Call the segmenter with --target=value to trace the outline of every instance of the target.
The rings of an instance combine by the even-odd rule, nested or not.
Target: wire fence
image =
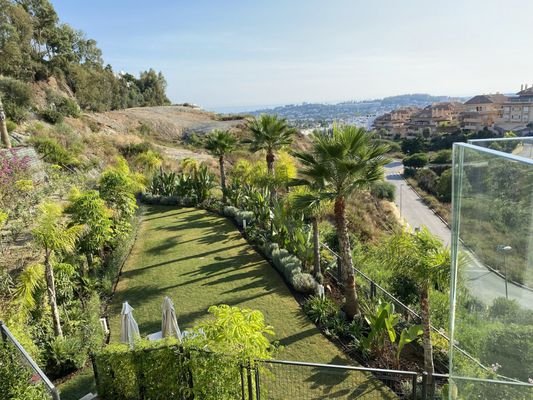
[[[60,400],[60,396],[57,389],[31,357],[13,335],[2,321],[0,321],[0,336],[1,344],[8,347],[11,354],[18,358],[13,361],[28,369],[31,374],[30,383],[37,386],[41,385],[52,400]]]

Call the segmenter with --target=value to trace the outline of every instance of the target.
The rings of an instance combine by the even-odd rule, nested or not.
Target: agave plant
[[[165,172],[161,169],[153,178],[152,183],[149,189],[150,192],[155,195],[168,196],[174,195],[177,179],[176,173],[172,172]]]

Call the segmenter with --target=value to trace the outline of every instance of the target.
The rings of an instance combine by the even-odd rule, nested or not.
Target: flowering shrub
[[[28,156],[20,157],[15,149],[12,149],[8,152],[0,152],[0,207],[5,208],[11,203],[19,189],[18,188],[22,183],[17,184],[17,182],[26,182],[23,186],[27,187],[27,179],[30,175],[30,159]]]

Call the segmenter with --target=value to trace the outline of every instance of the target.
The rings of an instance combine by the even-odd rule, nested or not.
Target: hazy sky
[[[137,73],[150,67],[163,72],[167,78],[169,96],[173,102],[190,101],[209,108],[228,106],[255,106],[310,101],[336,101],[373,98],[406,93],[423,92],[438,95],[469,95],[478,93],[518,91],[521,83],[533,83],[533,0],[322,0],[210,0],[167,1],[159,0],[52,0],[61,19],[95,39],[103,50],[105,62],[113,65],[114,69]]]

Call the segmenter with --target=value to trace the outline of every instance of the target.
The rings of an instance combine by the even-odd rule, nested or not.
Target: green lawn
[[[134,315],[143,336],[160,330],[161,318],[161,306],[164,296],[169,296],[174,302],[181,330],[189,329],[207,316],[207,308],[212,305],[221,304],[258,309],[264,314],[267,322],[275,328],[276,338],[283,347],[275,358],[322,363],[346,364],[350,362],[339,349],[324,337],[305,315],[276,270],[250,247],[230,221],[202,210],[159,207],[151,207],[146,210],[136,243],[125,265],[109,310],[112,342],[118,340],[120,329],[120,314],[122,302],[127,300],[134,309]],[[377,381],[366,374],[357,372],[335,379],[335,384],[329,386],[316,377],[317,371],[302,372],[278,367],[273,384],[281,386],[289,373],[295,375],[286,385],[297,385],[313,398],[329,398],[335,393],[335,398],[391,398],[390,392]]]

